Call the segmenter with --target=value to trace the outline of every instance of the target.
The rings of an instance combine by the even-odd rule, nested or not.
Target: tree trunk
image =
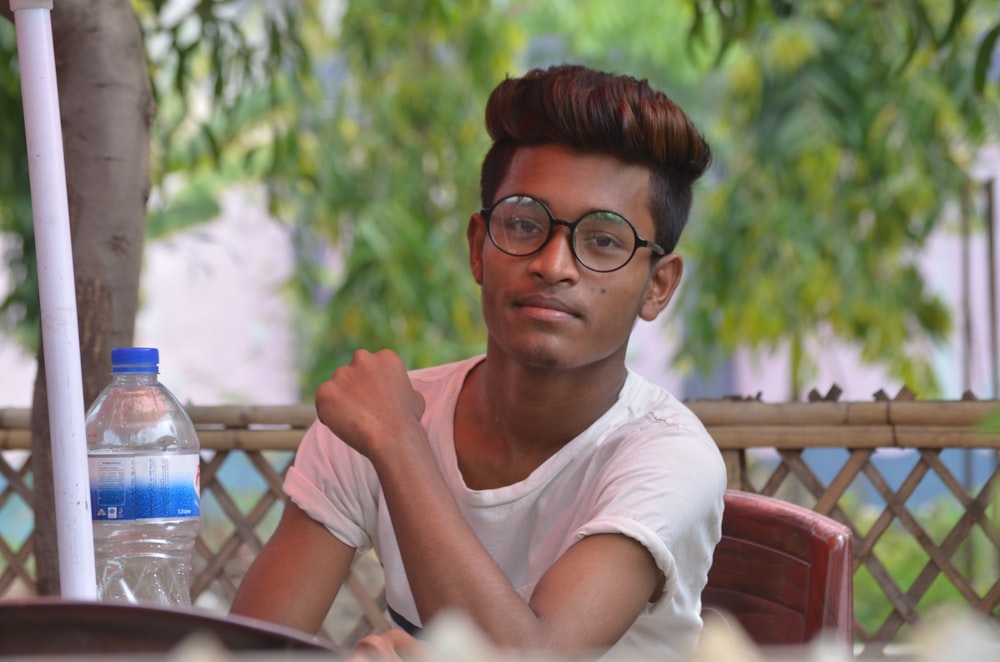
[[[128,0],[58,0],[51,11],[65,159],[79,327],[84,399],[87,407],[110,380],[110,352],[113,347],[131,345],[137,308],[150,179],[150,142],[154,103],[138,21]],[[40,348],[32,411],[32,467],[35,484],[35,552],[39,594],[60,593],[44,357]]]

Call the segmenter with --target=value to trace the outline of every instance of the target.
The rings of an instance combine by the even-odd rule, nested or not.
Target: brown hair
[[[480,185],[482,207],[490,207],[518,147],[527,145],[560,144],[582,152],[608,154],[628,163],[647,166],[652,174],[650,209],[657,226],[656,240],[668,253],[673,251],[687,220],[692,200],[692,184],[704,173],[711,161],[711,151],[706,141],[683,111],[666,95],[651,88],[645,80],[602,72],[576,65],[561,65],[545,69],[534,69],[520,78],[507,78],[495,88],[488,101],[485,113],[487,131],[494,141],[482,164]]]

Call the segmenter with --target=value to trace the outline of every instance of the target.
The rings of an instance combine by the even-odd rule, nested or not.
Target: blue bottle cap
[[[126,348],[114,348],[111,353],[112,374],[131,373],[158,373],[158,366],[159,356],[158,349],[154,348],[128,347]]]

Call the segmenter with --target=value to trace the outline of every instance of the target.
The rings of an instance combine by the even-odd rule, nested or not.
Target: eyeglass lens
[[[572,245],[577,258],[588,268],[599,271],[611,271],[622,267],[630,260],[636,249],[636,234],[634,228],[624,217],[609,211],[599,211],[583,215],[572,227]],[[489,229],[491,238],[498,248],[512,255],[523,256],[539,250],[545,243],[551,232],[553,220],[547,209],[541,202],[526,196],[513,196],[499,201],[493,208],[490,216]]]

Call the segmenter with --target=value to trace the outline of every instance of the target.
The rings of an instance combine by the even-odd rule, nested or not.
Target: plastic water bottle
[[[192,549],[200,526],[200,467],[199,440],[190,418],[173,394],[158,379],[159,351],[154,348],[119,348],[112,351],[112,381],[99,395],[85,415],[98,595],[101,600],[134,603],[153,603],[163,606],[185,606],[191,604]]]

